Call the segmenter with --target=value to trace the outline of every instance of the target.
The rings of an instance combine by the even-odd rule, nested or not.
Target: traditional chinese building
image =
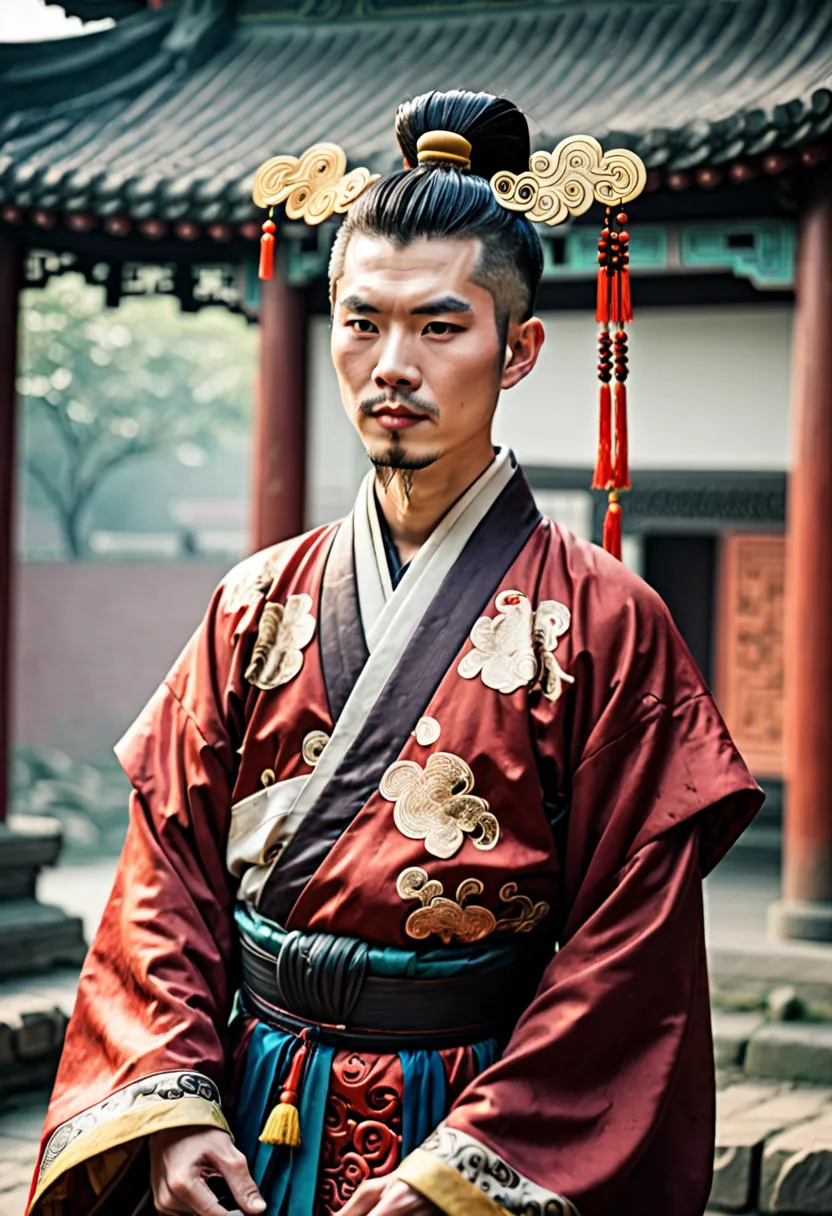
[[[579,132],[637,151],[649,168],[647,192],[631,210],[634,297],[631,451],[635,486],[624,507],[628,557],[664,595],[755,771],[770,787],[769,820],[776,827],[780,784],[789,773],[784,932],[832,938],[832,731],[825,704],[832,665],[832,409],[832,10],[811,0],[619,0],[588,5],[575,0],[166,0],[66,0],[65,11],[85,19],[110,15],[114,28],[61,42],[0,47],[0,704],[8,702],[16,322],[18,289],[72,268],[105,287],[110,304],[134,293],[174,293],[185,310],[220,301],[260,322],[261,348],[254,454],[253,545],[275,541],[348,506],[359,466],[328,369],[326,266],[335,224],[312,230],[276,215],[279,274],[268,285],[257,282],[255,262],[261,219],[250,198],[255,168],[276,152],[299,153],[323,138],[342,144],[350,164],[382,173],[399,163],[391,119],[401,98],[435,87],[483,88],[509,95],[529,113],[535,147],[551,150],[562,136]],[[540,370],[502,405],[502,437],[511,439],[546,510],[597,539],[603,504],[588,497],[595,419],[593,310],[597,216],[543,232],[546,265],[539,307],[550,333]],[[788,463],[791,467],[788,547],[785,538]]]

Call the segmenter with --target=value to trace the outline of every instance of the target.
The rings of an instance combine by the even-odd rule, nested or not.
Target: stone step
[[[742,1082],[722,1090],[717,1096],[717,1129],[713,1187],[709,1201],[709,1211],[736,1213],[786,1213],[795,1216],[832,1212],[832,1087],[787,1086],[776,1082]]]
[[[800,1081],[818,1085],[832,1085],[832,1023],[786,1022],[763,1025],[751,1034],[745,1051],[744,1070],[750,1076],[792,1081]]]
[[[33,898],[20,898],[0,901],[0,978],[44,972],[61,965],[82,964],[86,951],[82,921],[77,917],[68,916],[62,909],[40,903]]]
[[[736,946],[711,945],[707,951],[711,991],[719,1004],[725,1006],[764,1006],[771,990],[784,985],[793,987],[798,997],[821,1015],[832,1018],[832,945],[807,942],[773,942],[762,935]]]
[[[0,983],[0,1098],[52,1085],[68,1020],[73,1007],[78,977],[77,969],[56,970],[47,976],[36,976]]]

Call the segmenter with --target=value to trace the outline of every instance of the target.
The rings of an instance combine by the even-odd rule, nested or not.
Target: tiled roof
[[[224,0],[202,0],[129,15],[111,30],[59,43],[0,48],[0,202],[40,208],[175,219],[243,221],[258,215],[249,198],[253,173],[262,160],[279,152],[298,153],[324,137],[346,148],[350,163],[382,171],[400,163],[392,128],[398,101],[431,88],[463,87],[504,93],[524,108],[531,121],[534,146],[551,149],[563,134],[592,133],[606,146],[627,145],[664,173],[806,147],[824,140],[832,128],[832,4],[819,0],[624,0],[467,8],[462,14],[409,11],[393,18],[287,21],[230,18]]]

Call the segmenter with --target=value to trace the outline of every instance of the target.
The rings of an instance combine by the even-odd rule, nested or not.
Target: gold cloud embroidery
[[[269,591],[280,570],[281,564],[273,552],[267,551],[254,554],[241,562],[229,572],[223,583],[221,606],[226,612],[232,613],[240,609],[249,607]]]
[[[509,590],[499,593],[494,602],[499,614],[494,619],[484,616],[478,619],[469,636],[474,648],[462,658],[457,671],[463,678],[474,679],[479,675],[487,687],[509,695],[522,687],[539,688],[548,700],[557,701],[562,693],[564,683],[574,683],[574,677],[563,671],[554,655],[560,637],[568,630],[571,619],[569,608],[556,601],[542,601],[534,614],[528,597],[520,591]]]
[[[424,840],[426,851],[434,856],[447,859],[453,856],[463,844],[465,833],[471,834],[472,843],[480,850],[489,850],[497,844],[500,832],[499,824],[485,800],[473,795],[474,779],[470,768],[464,760],[450,753],[438,752],[429,757],[424,769],[415,761],[401,760],[391,765],[382,778],[379,789],[383,797],[394,802],[394,820],[399,830],[410,839]]]
[[[327,733],[321,730],[315,730],[308,733],[305,737],[302,744],[302,757],[305,762],[312,767],[316,766],[330,738]]]
[[[419,867],[412,867],[402,872],[397,881],[397,892],[402,899],[419,899],[422,906],[409,914],[405,926],[406,935],[421,941],[435,933],[446,946],[454,939],[468,944],[488,936],[496,928],[496,919],[490,911],[478,905],[465,905],[466,899],[483,891],[483,882],[473,878],[464,880],[457,888],[455,901],[444,896],[443,884],[437,880],[429,880],[427,873]]]
[[[411,867],[401,873],[397,881],[397,893],[403,900],[418,899],[422,906],[409,914],[404,928],[408,936],[421,941],[435,933],[446,946],[454,939],[467,943],[477,941],[496,931],[530,932],[551,910],[545,901],[534,902],[527,896],[519,894],[516,882],[509,882],[500,887],[499,896],[504,903],[518,905],[515,915],[498,920],[486,907],[464,903],[470,896],[481,894],[484,888],[481,880],[474,878],[463,880],[457,888],[455,901],[445,896],[443,884],[438,880],[431,880],[425,870],[419,867]]]
[[[312,640],[315,629],[315,620],[308,610],[312,607],[312,598],[306,594],[289,595],[285,605],[271,601],[264,606],[250,663],[244,677],[253,685],[263,690],[271,690],[288,682],[301,671],[303,663],[302,649]]]
[[[519,910],[514,916],[502,918],[496,924],[497,930],[510,930],[521,933],[529,932],[551,911],[548,903],[544,901],[533,902],[530,897],[519,894],[517,885],[514,881],[503,885],[499,892],[499,896],[502,901],[509,904],[514,903],[518,905]]]

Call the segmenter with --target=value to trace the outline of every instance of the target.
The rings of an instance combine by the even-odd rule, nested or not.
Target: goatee
[[[416,473],[430,466],[439,458],[437,453],[418,457],[408,456],[398,438],[394,437],[387,450],[379,454],[370,454],[370,459],[376,470],[376,477],[384,492],[392,491],[400,510],[405,510],[410,502],[414,478]]]

